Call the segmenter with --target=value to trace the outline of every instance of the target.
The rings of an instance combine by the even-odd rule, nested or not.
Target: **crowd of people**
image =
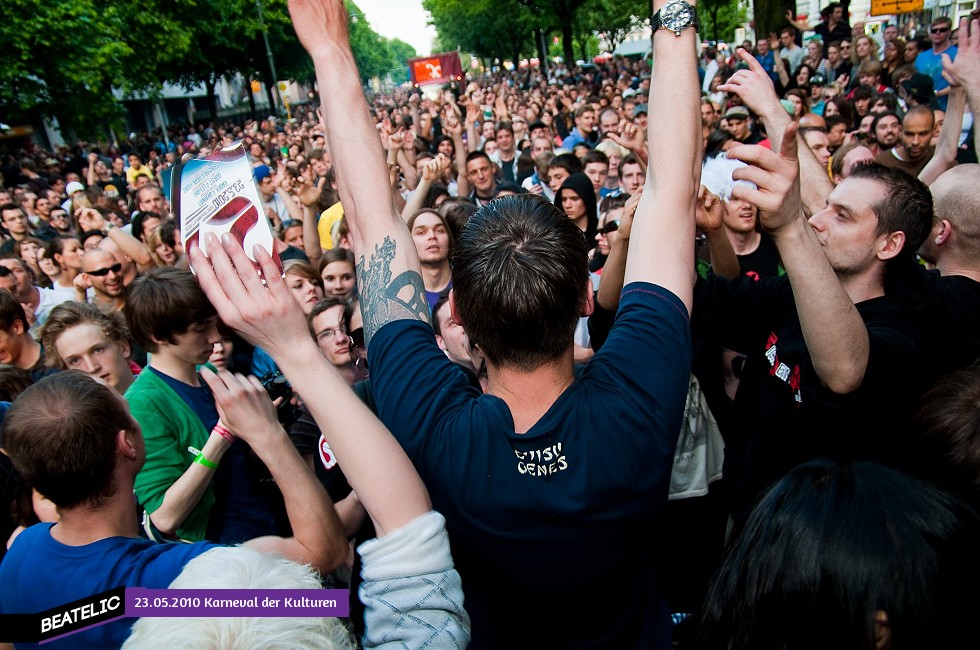
[[[796,23],[727,54],[698,43],[691,24],[653,33],[654,65],[618,57],[596,67],[529,68],[482,75],[434,92],[403,89],[365,95],[350,49],[340,0],[290,0],[294,28],[317,69],[319,105],[297,108],[295,120],[265,119],[134,134],[127,142],[20,151],[0,162],[0,393],[3,496],[0,613],[35,613],[115,587],[349,589],[350,619],[123,619],[58,640],[61,647],[248,647],[419,647],[856,648],[953,647],[972,635],[980,532],[980,203],[971,105],[980,107],[980,21],[933,20],[926,41],[886,26],[883,48],[831,2],[814,28]],[[249,258],[232,237],[186,248],[167,195],[173,166],[242,142],[276,245]]]

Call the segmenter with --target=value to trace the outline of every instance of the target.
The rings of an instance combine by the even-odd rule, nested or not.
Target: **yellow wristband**
[[[209,460],[204,456],[203,452],[199,452],[193,461],[210,469],[215,469],[218,467],[218,463],[213,462]]]

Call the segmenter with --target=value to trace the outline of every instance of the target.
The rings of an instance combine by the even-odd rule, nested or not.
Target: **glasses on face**
[[[948,32],[951,29],[948,27],[936,27],[929,30],[933,34],[939,34]]]
[[[8,268],[5,266],[0,266],[0,278],[3,278],[8,277],[12,275],[12,271]]]
[[[617,231],[619,227],[620,221],[618,220],[614,220],[606,223],[603,227],[598,229],[598,233],[604,235]]]
[[[346,329],[342,325],[336,328],[330,328],[322,330],[316,334],[316,339],[318,342],[326,340],[333,340],[338,334],[346,337],[347,335]]]
[[[121,271],[121,263],[110,265],[112,266],[85,272],[88,275],[100,277],[107,276],[110,272],[118,275]]]
[[[50,220],[63,220],[61,219],[67,220],[68,217],[67,213],[53,213],[49,216]]]

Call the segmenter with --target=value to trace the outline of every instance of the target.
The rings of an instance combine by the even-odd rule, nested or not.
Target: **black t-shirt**
[[[757,281],[764,278],[775,277],[782,274],[778,249],[769,235],[762,232],[759,246],[753,252],[743,255],[737,255],[740,268],[741,275],[749,277]]]
[[[716,336],[726,348],[746,352],[746,358],[732,410],[732,426],[725,432],[725,486],[735,524],[743,522],[758,495],[795,465],[821,455],[842,460],[868,460],[905,467],[910,453],[906,429],[915,401],[923,387],[918,371],[922,325],[909,300],[884,296],[856,304],[871,338],[869,360],[862,386],[848,395],[837,395],[825,387],[817,375],[807,348],[787,276],[757,281],[744,277],[732,280],[714,275],[697,283],[692,325],[695,337]]]
[[[921,308],[923,324],[925,330],[922,370],[925,384],[931,385],[947,374],[975,363],[980,359],[980,283],[966,276],[954,275],[941,276],[938,270],[927,271],[918,264],[898,279],[902,286],[892,287],[895,292],[905,290],[911,293],[910,299],[922,300]]]
[[[111,175],[108,181],[98,181],[97,183],[103,190],[106,196],[110,198],[126,198],[127,194],[127,184],[125,179],[117,175]]]

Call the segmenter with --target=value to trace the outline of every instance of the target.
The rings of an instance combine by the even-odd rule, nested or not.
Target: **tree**
[[[758,38],[765,38],[771,33],[777,33],[788,24],[784,15],[788,9],[796,13],[796,5],[794,0],[753,0],[754,28]]]
[[[112,94],[113,87],[129,93],[160,83],[153,72],[161,63],[183,56],[191,44],[191,33],[184,31],[174,16],[192,10],[193,0],[144,0],[135,12],[127,2],[105,0],[54,0],[43,2],[28,0],[5,0],[4,18],[0,23],[0,38],[5,45],[0,50],[0,106],[10,119],[30,119],[31,115],[56,117],[63,131],[83,137],[95,137],[104,133],[106,126],[120,124],[123,112],[121,102]]]
[[[744,24],[747,18],[746,11],[738,3],[731,0],[699,0],[698,7],[702,35],[709,36],[711,40],[718,41],[730,42],[734,39],[735,29]]]
[[[473,0],[463,3],[453,0],[423,0],[423,6],[432,16],[432,24],[436,27],[442,48],[448,50],[461,49],[472,53],[479,57],[503,60],[509,58],[519,60],[521,53],[534,51],[534,44],[531,37],[536,24],[535,16],[516,0]]]
[[[651,3],[643,0],[591,0],[582,9],[580,13],[583,17],[584,26],[602,35],[604,39],[609,45],[610,50],[614,50],[631,33],[650,20]]]
[[[573,45],[575,17],[577,11],[587,0],[519,0],[519,2],[529,8],[542,10],[547,19],[552,19],[558,24],[562,37],[563,56],[565,61],[571,64],[575,61]]]
[[[397,38],[389,41],[389,50],[391,54],[391,67],[389,71],[395,83],[401,83],[409,80],[409,76],[407,60],[417,56],[416,50],[409,44]]]

